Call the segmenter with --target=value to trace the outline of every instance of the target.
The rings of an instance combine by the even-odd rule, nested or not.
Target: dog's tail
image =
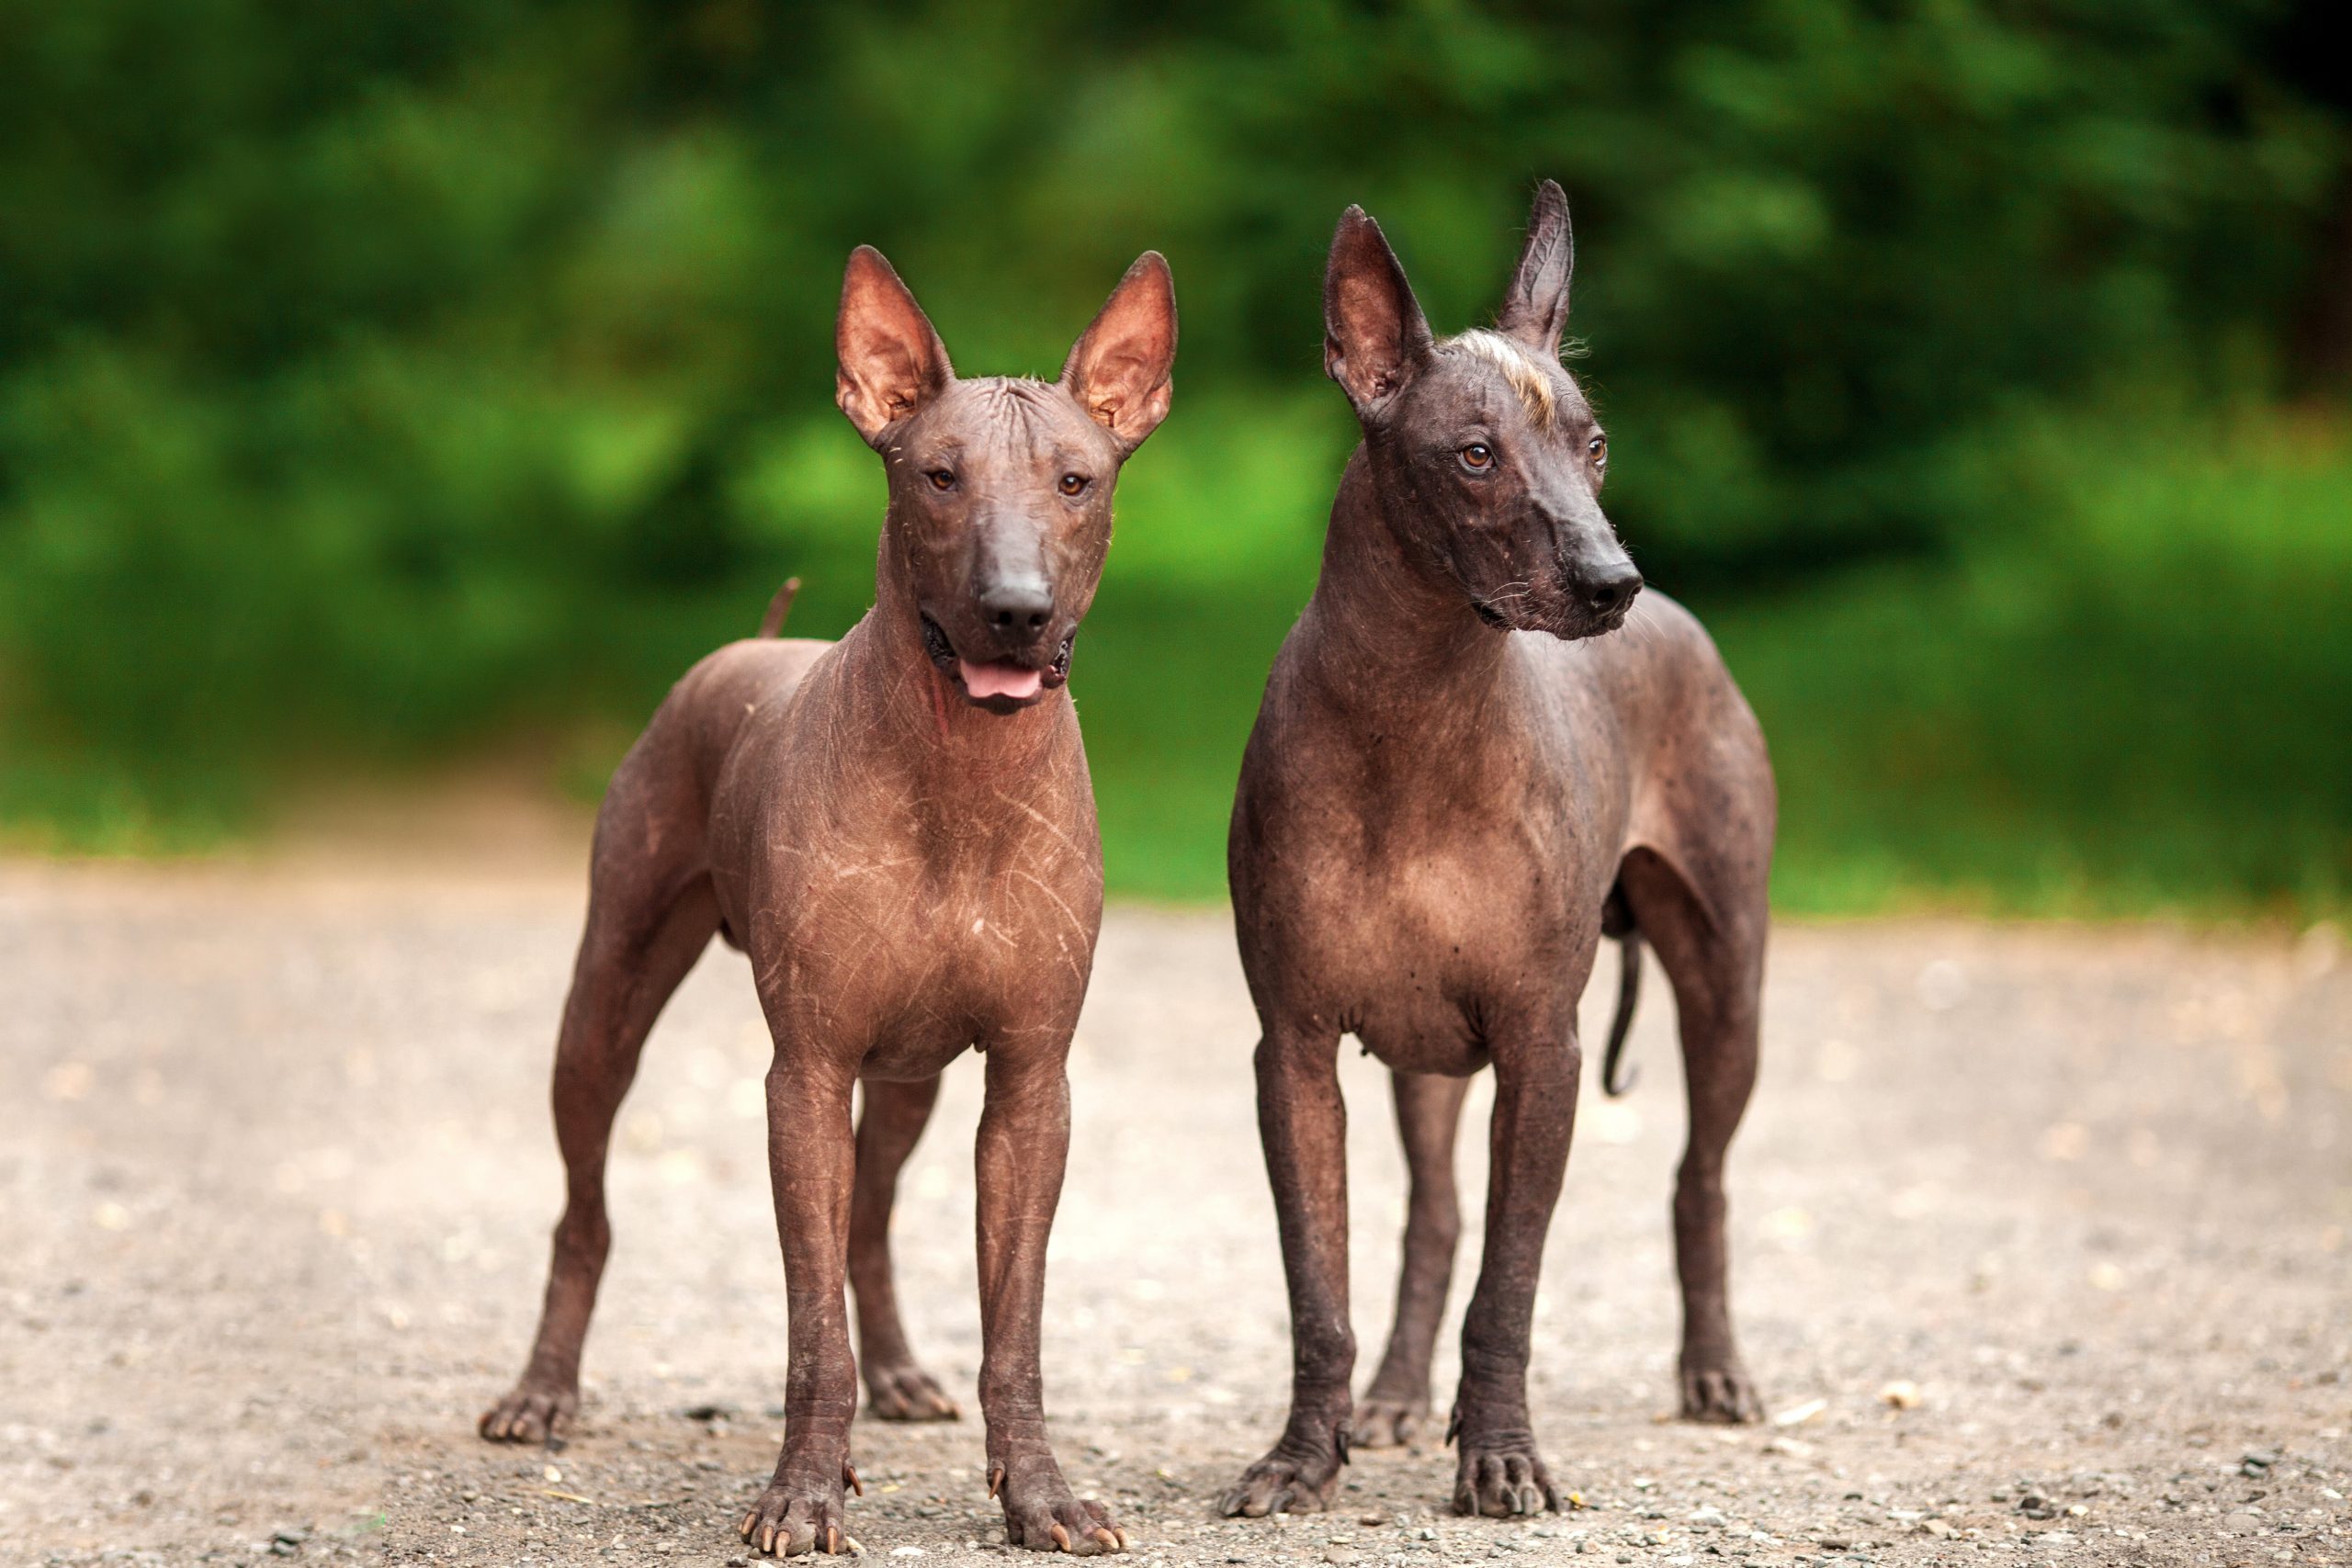
[[[1623,1054],[1638,1000],[1644,942],[1621,889],[1613,889],[1603,910],[1602,931],[1619,941],[1621,956],[1620,984],[1616,1007],[1604,1055],[1601,1081],[1604,1092],[1612,1099],[1627,1093],[1638,1079],[1638,1071],[1623,1071]]]
[[[763,638],[771,638],[779,635],[800,584],[800,579],[795,577],[786,581],[774,597],[759,626],[758,636]]]

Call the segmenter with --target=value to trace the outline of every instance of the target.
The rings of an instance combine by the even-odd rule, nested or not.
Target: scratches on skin
[[[774,1483],[740,1526],[745,1539],[788,1554],[837,1550],[858,1374],[842,1304],[852,1283],[877,1414],[955,1414],[911,1358],[892,1300],[886,1237],[892,1178],[928,1115],[939,1071],[975,1044],[987,1052],[988,1089],[978,1149],[984,1354],[981,1396],[992,1483],[1013,1545],[1125,1549],[1102,1506],[1072,1495],[1046,1440],[1039,1342],[1046,1248],[1070,1134],[1066,1059],[1091,968],[1102,897],[1101,858],[1078,723],[1058,657],[1036,700],[1012,713],[978,707],[933,663],[928,615],[981,625],[969,552],[953,547],[972,520],[910,495],[904,475],[934,449],[953,451],[967,493],[1033,529],[1066,620],[1046,647],[1065,649],[1106,558],[1117,468],[1162,412],[1175,328],[1163,261],[1142,257],[1070,355],[1077,380],[957,379],[920,307],[877,252],[852,256],[842,296],[840,400],[891,473],[873,606],[838,643],[765,637],[726,645],[687,671],[617,770],[597,828],[589,923],[566,1012],[554,1094],[571,1184],[539,1336],[523,1382],[481,1428],[495,1440],[539,1440],[577,1408],[579,1357],[608,1240],[600,1179],[613,1120],[654,1016],[717,931],[745,950],[775,1049],[767,1080],[768,1146],[789,1304],[785,1450]],[[1087,405],[1125,397],[1129,376],[1160,394],[1149,422],[1106,432]],[[1057,489],[1072,469],[1097,480],[1080,501]],[[867,1083],[865,1121],[851,1117],[859,1082]],[[898,1153],[876,1146],[895,1125]]]
[[[944,682],[934,674],[926,682],[931,699],[931,704],[937,724],[939,738],[944,746],[949,739],[950,735]]]
[[[1061,911],[1071,931],[1091,947],[1091,940],[1087,925],[1060,896],[1041,879],[1027,871],[1014,868],[1011,874],[1032,884]],[[1064,947],[1060,953],[1066,962],[1074,963],[1068,948]]]
[[[1079,845],[1067,832],[1030,804],[1010,795],[1000,790],[993,793],[995,799],[1020,811],[1050,834],[1070,852],[1083,855]]]
[[[858,863],[834,863],[830,867],[831,874],[836,880],[869,875],[921,863],[915,856],[901,856]]]

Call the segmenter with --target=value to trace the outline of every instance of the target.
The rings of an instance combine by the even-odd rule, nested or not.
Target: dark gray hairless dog
[[[1046,1255],[1070,1134],[1067,1053],[1092,963],[1102,903],[1101,858],[1091,783],[1066,680],[1077,626],[1091,601],[1109,543],[1115,475],[1168,410],[1177,327],[1170,275],[1157,253],[1140,257],[1069,355],[1060,381],[956,378],[931,323],[880,254],[862,247],[849,260],[837,331],[839,404],[884,460],[888,484],[875,607],[837,644],[769,637],[726,646],[683,678],[616,772],[596,825],[588,919],[559,1039],[552,1094],[568,1187],[538,1336],[523,1379],[479,1424],[492,1439],[538,1440],[563,1427],[577,1407],[580,1349],[610,1242],[602,1180],[610,1130],[654,1017],[715,933],[747,952],[775,1047],[767,1082],[770,1163],[789,1303],[786,1441],[772,1481],[741,1525],[743,1538],[775,1554],[842,1551],[857,1380],[842,1286],[855,1284],[866,1380],[877,1416],[953,1416],[956,1409],[910,1359],[891,1292],[886,1227],[897,1174],[926,1122],[943,1068],[968,1047],[986,1053],[986,1099],[978,1137],[978,1269],[984,1351],[978,1383],[990,1477],[1013,1545],[1091,1553],[1126,1545],[1101,1506],[1074,1496],[1046,1442],[1038,1340]],[[853,1133],[852,1089],[863,1083],[865,1111]]]
[[[1278,1212],[1295,1337],[1293,1409],[1282,1438],[1222,1500],[1227,1515],[1327,1507],[1353,1432],[1393,1442],[1428,1405],[1429,1359],[1454,1247],[1452,1150],[1465,1077],[1491,1065],[1497,1077],[1483,1264],[1462,1332],[1462,1376],[1449,1432],[1460,1439],[1456,1510],[1504,1516],[1559,1506],[1532,1433],[1525,1393],[1532,1312],[1547,1225],[1564,1178],[1580,1077],[1576,1010],[1604,930],[1646,939],[1676,988],[1690,1130],[1672,1208],[1683,1298],[1682,1402],[1686,1416],[1741,1421],[1758,1412],[1727,1317],[1722,1164],[1755,1077],[1774,790],[1759,728],[1702,630],[1681,608],[1649,595],[1598,504],[1607,449],[1592,409],[1558,361],[1573,254],[1564,196],[1547,181],[1498,327],[1436,342],[1380,229],[1359,209],[1340,220],[1326,285],[1327,367],[1357,410],[1364,437],[1341,479],[1317,590],[1277,659],[1242,767],[1228,864],[1242,957],[1263,1031],[1256,1059],[1261,1135]],[[1414,1185],[1395,1339],[1357,1423],[1348,1288],[1344,1117],[1335,1058],[1346,1032],[1390,1067]]]

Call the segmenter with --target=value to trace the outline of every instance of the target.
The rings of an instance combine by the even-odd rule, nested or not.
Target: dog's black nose
[[[1617,565],[1602,569],[1589,579],[1584,587],[1584,595],[1589,607],[1597,614],[1605,615],[1618,610],[1630,604],[1643,585],[1644,579],[1629,560]]]
[[[1053,615],[1054,604],[1051,593],[1042,583],[1033,581],[999,584],[983,591],[978,597],[989,628],[1006,645],[1015,647],[1032,645],[1041,637]]]

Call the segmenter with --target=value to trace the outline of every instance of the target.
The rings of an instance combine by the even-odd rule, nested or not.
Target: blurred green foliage
[[[2310,89],[2283,0],[1697,0],[1653,6],[1227,2],[1178,8],[995,3],[795,8],[743,0],[352,0],[329,7],[261,0],[0,0],[0,822],[69,845],[164,848],[240,829],[288,767],[428,757],[505,734],[638,717],[694,656],[748,627],[782,575],[807,580],[795,630],[837,633],[869,599],[879,474],[831,403],[831,319],[843,253],[865,240],[891,254],[969,371],[1049,370],[1136,251],[1170,254],[1184,314],[1175,414],[1122,480],[1120,536],[1078,673],[1117,887],[1214,896],[1226,795],[1266,660],[1306,591],[1349,420],[1319,373],[1318,277],[1332,220],[1353,199],[1383,219],[1442,330],[1492,309],[1536,177],[1564,181],[1585,243],[1574,321],[1618,458],[1607,502],[1649,578],[1707,613],[1765,717],[1784,772],[1784,900],[1835,909],[1958,892],[1999,907],[2332,906],[2352,886],[2343,425],[2268,414],[2283,340],[2347,165],[2344,114]]]

